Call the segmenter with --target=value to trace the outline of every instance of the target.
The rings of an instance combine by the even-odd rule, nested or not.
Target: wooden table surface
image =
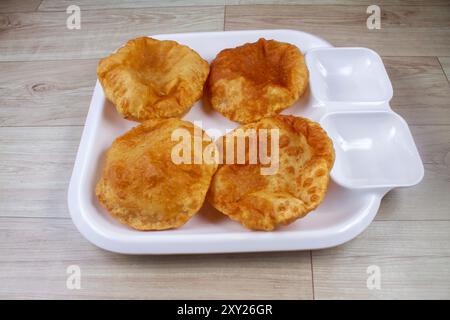
[[[0,298],[258,298],[317,299],[340,298],[450,298],[450,89],[450,4],[448,0],[341,1],[321,0],[279,1],[275,0],[155,1],[134,0],[120,1],[1,0],[0,5]],[[418,186],[391,191],[384,199],[374,222],[357,238],[339,247],[319,251],[239,254],[168,256],[127,256],[106,252],[90,244],[76,229],[70,219],[66,202],[68,184],[96,78],[95,68],[98,60],[132,37],[149,34],[267,28],[287,28],[310,32],[326,39],[336,46],[364,46],[376,50],[382,57],[394,87],[393,109],[405,118],[409,124],[425,166],[425,177]],[[381,6],[381,30],[367,30],[367,8],[373,1]],[[68,30],[66,7],[75,3],[81,7],[81,30]],[[69,290],[66,285],[68,265],[78,265],[81,270],[81,290]],[[366,268],[371,265],[380,266],[381,289],[368,290]]]

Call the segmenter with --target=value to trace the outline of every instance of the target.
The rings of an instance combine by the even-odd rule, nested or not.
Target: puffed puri
[[[278,163],[276,167],[271,163],[263,163],[259,157],[253,165],[249,159],[250,149],[247,141],[245,145],[245,163],[239,164],[236,158],[230,165],[223,159],[211,183],[207,198],[210,203],[219,211],[250,229],[269,231],[274,229],[279,225],[287,225],[304,216],[318,207],[325,197],[329,181],[329,175],[334,163],[335,155],[332,141],[318,123],[301,117],[279,115],[272,117],[266,118],[254,123],[243,125],[226,135],[222,141],[236,139],[238,133],[248,141],[251,130],[258,132],[262,130],[277,130],[278,141]],[[269,168],[277,168],[268,174],[261,174],[264,167]],[[273,139],[273,134],[268,131],[269,140]],[[267,152],[270,156],[274,156],[274,150]],[[272,150],[269,146],[265,150]]]
[[[203,131],[189,122],[171,117],[171,119],[154,119],[146,121],[116,139],[107,152],[101,176],[96,186],[95,192],[99,201],[116,220],[137,230],[162,230],[180,227],[188,221],[202,206],[213,175],[217,168],[217,162],[214,155],[217,151],[215,144]],[[185,142],[190,146],[185,153],[190,156],[186,159],[178,159],[173,156],[181,154],[176,147]],[[197,149],[194,145],[194,139],[199,136],[203,137]],[[186,139],[181,139],[182,135],[172,135],[177,132],[184,134]],[[210,155],[209,158],[201,158],[205,155]],[[194,151],[199,148],[199,152]]]
[[[257,121],[263,118],[275,115],[292,105],[306,92],[309,80],[309,74],[302,52],[294,45],[273,40],[260,39],[254,43],[248,43],[239,47],[222,50],[211,63],[211,69],[209,79],[207,83],[208,97],[212,108],[219,112],[230,120],[241,123],[249,123]]]
[[[117,110],[125,119],[142,122],[149,119],[160,118],[180,117],[189,111],[196,101],[202,97],[204,85],[209,73],[209,64],[196,52],[187,46],[183,45],[171,40],[159,40],[147,37],[141,37],[128,41],[125,45],[109,56],[100,60],[97,69],[98,78],[103,88],[106,98],[114,104]]]

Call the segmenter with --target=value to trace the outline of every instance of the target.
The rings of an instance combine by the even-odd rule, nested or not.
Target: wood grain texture
[[[109,9],[145,8],[171,7],[188,6],[218,6],[238,4],[240,0],[187,0],[189,1],[181,0],[171,0],[167,1],[153,0],[98,0],[94,1],[84,0],[77,0],[76,2],[69,0],[43,0],[39,7],[39,11],[65,11],[68,6],[74,4],[78,5],[82,11],[86,10]]]
[[[83,0],[79,0],[75,2],[83,10],[90,10],[112,8],[135,8],[158,7],[185,6],[224,5],[259,5],[264,4],[268,5],[272,4],[279,5],[332,5],[338,2],[335,0],[190,0],[186,1],[182,0],[172,0],[168,1],[152,0],[99,0],[95,1]],[[381,6],[386,5],[405,5],[410,6],[419,5],[423,5],[423,0],[382,0],[374,2],[373,0],[340,0],[339,5],[368,5],[376,4]],[[40,11],[64,11],[70,5],[75,3],[71,0],[43,0],[39,8]],[[439,5],[444,6],[449,5],[448,0],[431,0],[426,2],[429,5]]]
[[[81,30],[69,30],[66,26],[66,20],[68,16],[65,12],[43,12],[0,14],[0,61],[58,60],[65,59],[75,59],[98,58],[107,55],[122,45],[128,40],[138,36],[166,33],[171,33],[197,31],[215,31],[223,29],[224,7],[175,7],[173,8],[130,9],[97,10],[81,12]]]
[[[448,169],[450,165],[450,126],[414,126],[416,125],[410,127],[423,162],[425,163],[432,164]]]
[[[425,164],[425,175],[422,181],[418,185],[408,188],[397,188],[389,192],[383,199],[375,220],[385,220],[396,221],[405,220],[403,221],[414,220],[422,221],[431,220],[450,220],[450,200],[448,196],[448,192],[450,184],[450,171],[447,164],[446,166],[435,164]]]
[[[325,257],[313,258],[315,298],[320,299],[450,299],[450,257],[424,257],[418,256],[404,257],[392,256],[388,257],[380,256],[346,257]],[[381,290],[374,289],[368,290],[366,283],[368,277],[367,268],[372,265],[379,266],[381,273]]]
[[[425,2],[422,0],[379,0],[375,1],[371,0],[338,0],[340,1],[332,0],[239,0],[239,5],[258,5],[262,4],[269,5],[331,5],[366,5],[366,6],[374,4],[381,6],[390,5],[406,5],[410,6],[419,5],[424,5]],[[426,2],[427,5],[449,5],[448,1],[442,0],[431,0]]]
[[[340,1],[332,0],[239,0],[239,5],[257,5],[264,4],[269,5],[273,4],[274,5],[337,5],[366,5],[366,6],[374,4],[381,6],[390,5],[406,5],[410,6],[419,5],[424,5],[424,0],[379,0],[375,1],[371,0],[338,0]],[[449,5],[448,1],[444,0],[431,0],[426,2],[429,5]]]
[[[424,178],[418,185],[408,188],[398,188],[391,191],[386,195],[382,201],[376,220],[450,220],[450,198],[447,196],[450,185],[450,126],[411,126],[410,128],[422,159],[424,163],[425,173]]]
[[[83,125],[95,82],[97,58],[87,60],[49,61],[14,62],[0,62],[2,73],[0,80],[0,126]],[[434,57],[384,57],[383,59],[392,82],[394,89],[394,97],[391,103],[392,108],[404,117],[411,124],[450,124],[450,86],[443,73],[438,60]]]
[[[320,256],[337,257],[388,256],[408,257],[415,256],[430,257],[434,256],[439,257],[450,257],[450,246],[444,245],[450,241],[450,221],[375,221],[359,236],[353,240],[337,247],[323,250],[318,250],[313,252],[314,259]]]
[[[450,124],[450,86],[436,57],[383,57],[384,62],[392,83],[394,91],[394,96],[390,104],[393,109],[405,118],[410,125],[435,124]]]
[[[397,299],[450,299],[450,250],[448,244],[450,240],[450,221],[417,221],[375,221],[357,238],[345,244],[335,248],[324,250],[314,251],[312,256],[313,266],[315,297],[319,299],[345,298],[356,299],[374,298]],[[376,265],[380,267],[381,275],[381,290],[369,290],[366,285],[366,281],[369,275],[365,272],[370,265]]]
[[[439,61],[446,75],[448,81],[450,81],[450,57],[438,57]]]
[[[97,248],[90,244],[79,234],[70,220],[60,219],[32,219],[0,218],[0,251],[2,255],[0,262],[0,298],[116,298],[139,299],[145,298],[162,299],[280,299],[284,298],[297,299],[312,299],[310,253],[306,252],[252,254],[161,256],[129,256],[110,253]],[[70,265],[78,265],[81,269],[81,290],[67,290],[66,285],[66,268]]]
[[[286,28],[299,30],[312,33],[329,41],[336,46],[357,46],[370,47],[382,55],[393,56],[446,56],[450,49],[450,7],[432,6],[413,7],[403,6],[382,6],[381,30],[369,30],[366,26],[367,16],[366,12],[367,6],[308,6],[230,6],[226,8],[225,30]]]
[[[28,62],[0,62],[1,75],[0,82],[0,126],[31,126],[54,125],[83,125],[89,106],[96,80],[96,67],[99,60],[50,61]]]
[[[76,154],[82,131],[82,127],[2,127],[0,131],[0,183],[0,216],[48,217],[69,218],[67,207],[67,190]]]
[[[41,2],[41,0],[1,0],[0,3],[0,13],[22,12],[29,11],[33,11],[37,10]]]

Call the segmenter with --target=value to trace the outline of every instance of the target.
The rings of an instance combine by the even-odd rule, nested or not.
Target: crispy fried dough
[[[260,39],[256,42],[231,49],[226,49],[220,52],[212,63],[208,84],[208,93],[211,105],[216,110],[231,120],[243,123],[250,123],[266,117],[274,115],[293,104],[307,89],[309,74],[302,54],[296,46],[272,40]]]
[[[172,132],[177,129],[184,129],[192,135],[190,141],[193,145],[194,135],[194,127],[192,123],[173,118],[171,119],[157,119],[149,120],[134,128],[115,140],[107,153],[106,159],[102,175],[96,187],[96,194],[101,204],[120,222],[138,230],[159,230],[180,227],[199,210],[203,203],[213,175],[217,168],[217,163],[205,164],[177,164],[172,161],[172,148],[180,142],[172,141]],[[214,142],[204,140],[199,146],[203,150]]]
[[[329,177],[334,161],[334,150],[332,142],[320,125],[307,119],[298,117],[277,115],[273,117],[263,119],[258,122],[239,127],[246,132],[250,129],[260,130],[264,128],[268,129],[279,128],[279,169],[275,175],[261,175],[262,163],[258,160],[257,164],[250,164],[247,155],[245,164],[224,164],[219,167],[212,181],[208,196],[209,202],[217,209],[234,220],[238,221],[249,229],[262,230],[272,230],[279,224],[286,225],[314,210],[323,201],[328,185]],[[236,130],[224,136],[228,138],[236,135]],[[248,142],[246,142],[246,152],[248,152]]]
[[[190,48],[173,41],[166,40],[162,41],[146,37],[141,37],[129,41],[115,53],[101,60],[97,68],[97,74],[106,96],[115,106],[118,112],[128,120],[142,121],[154,118],[180,117],[189,110],[196,101],[202,96],[203,88],[209,72],[209,64]]]

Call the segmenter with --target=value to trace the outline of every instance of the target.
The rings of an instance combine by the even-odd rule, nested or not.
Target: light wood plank
[[[69,217],[67,209],[67,189],[83,127],[26,127],[22,128],[4,127],[0,129],[0,182],[0,216],[20,216]]]
[[[154,256],[129,256],[110,253],[97,248],[87,242],[77,231],[70,220],[60,219],[21,219],[0,218],[0,254],[2,258],[0,262],[0,298],[117,298],[138,299],[142,298],[165,299],[270,299],[312,299],[312,286],[310,256],[309,252],[249,254]],[[81,268],[81,290],[66,290],[66,268],[74,263]]]
[[[85,120],[96,79],[96,68],[98,60],[49,61],[29,62],[1,62],[0,93],[0,126],[82,125]]]
[[[423,162],[426,163],[433,164],[440,167],[449,169],[450,163],[450,126],[415,126],[410,126],[410,127]],[[450,175],[450,169],[446,172]]]
[[[336,0],[211,0],[190,0],[186,1],[182,0],[172,0],[168,1],[152,0],[99,0],[95,1],[83,0],[79,0],[75,2],[83,10],[87,10],[113,8],[134,8],[157,7],[186,6],[221,5],[257,5],[264,4],[268,5],[272,4],[279,5],[331,5],[336,4]],[[43,0],[39,8],[42,11],[64,11],[70,5],[75,3],[70,0]],[[382,0],[375,3],[381,6],[386,5],[424,5],[424,0]],[[364,5],[368,6],[374,4],[374,0],[340,0],[338,5]],[[448,0],[431,0],[426,2],[427,5],[449,5]]]
[[[439,57],[439,61],[446,75],[448,81],[450,81],[450,57]]]
[[[81,12],[81,30],[69,30],[66,26],[66,20],[69,15],[64,12],[44,12],[5,14],[0,15],[0,61],[52,60],[97,58],[105,56],[124,44],[127,40],[139,36],[166,33],[171,33],[197,31],[214,31],[223,30],[224,7],[177,7],[175,8],[128,9],[98,10]]]
[[[450,240],[450,221],[416,222],[374,221],[370,227],[354,240],[335,248],[313,252],[313,268],[315,297],[319,299],[340,298],[358,299],[373,298],[402,298],[415,299],[419,298],[432,299],[448,299],[450,295],[450,250],[448,244]],[[380,267],[381,275],[381,290],[367,290],[366,281],[369,275],[365,272],[370,265],[376,265]]]
[[[41,0],[19,0],[21,1],[15,0],[4,0],[0,1],[0,13],[22,12],[29,11],[33,11],[37,10],[41,2]]]
[[[139,8],[148,8],[190,6],[222,6],[226,4],[238,4],[239,0],[179,0],[159,1],[161,0],[99,0],[95,1],[83,0],[77,0],[76,2],[69,0],[43,0],[41,5],[39,7],[39,11],[65,11],[68,6],[74,4],[78,5],[81,10],[114,9]]]
[[[382,55],[393,56],[435,56],[439,55],[446,56],[450,50],[450,8],[437,6],[382,6],[381,30],[368,30],[366,26],[367,16],[366,12],[367,6],[308,6],[230,6],[226,8],[225,30],[281,28],[295,29],[312,33],[322,37],[336,46],[357,46],[370,47]]]
[[[407,188],[396,188],[389,192],[383,199],[375,220],[450,220],[450,200],[448,196],[448,191],[450,188],[450,172],[448,165],[444,166],[435,164],[425,164],[425,175],[422,181],[418,185]]]
[[[417,124],[450,124],[450,86],[436,57],[383,57],[384,62],[392,83],[394,90],[394,96],[390,104],[393,109],[405,118],[410,125]]]
[[[262,4],[271,5],[337,5],[335,4],[344,5],[369,5],[376,4],[380,6],[391,5],[406,5],[410,6],[417,5],[449,5],[448,1],[442,0],[432,0],[428,1],[420,0],[380,0],[376,1],[370,0],[338,0],[340,1],[332,0],[239,0],[239,5],[258,5]]]
[[[380,257],[376,256],[354,257],[344,257],[334,256],[313,258],[315,295],[315,299],[450,299],[450,257],[423,257],[419,256],[409,257]],[[381,290],[367,288],[366,281],[369,276],[366,272],[367,268],[372,265],[380,267],[381,277]]]
[[[339,257],[359,257],[364,256],[407,257],[419,256],[424,257],[450,257],[450,246],[446,245],[450,242],[450,221],[374,221],[362,234],[355,239],[337,247],[323,250],[318,250],[313,252],[313,259],[320,256]]]
[[[383,198],[376,220],[450,220],[450,197],[448,197],[448,191],[450,188],[450,126],[410,126],[411,131],[422,159],[425,164],[425,174],[423,179],[418,185],[408,188],[397,188],[391,191]]]
[[[83,125],[95,82],[96,75],[95,70],[98,59],[86,60],[15,62],[0,62],[2,73],[0,80],[0,126],[55,125]],[[449,104],[450,100],[450,87],[443,73],[439,63],[435,57],[384,57],[384,61],[394,87],[394,96],[391,105],[395,111],[399,113],[411,124],[450,124]]]

